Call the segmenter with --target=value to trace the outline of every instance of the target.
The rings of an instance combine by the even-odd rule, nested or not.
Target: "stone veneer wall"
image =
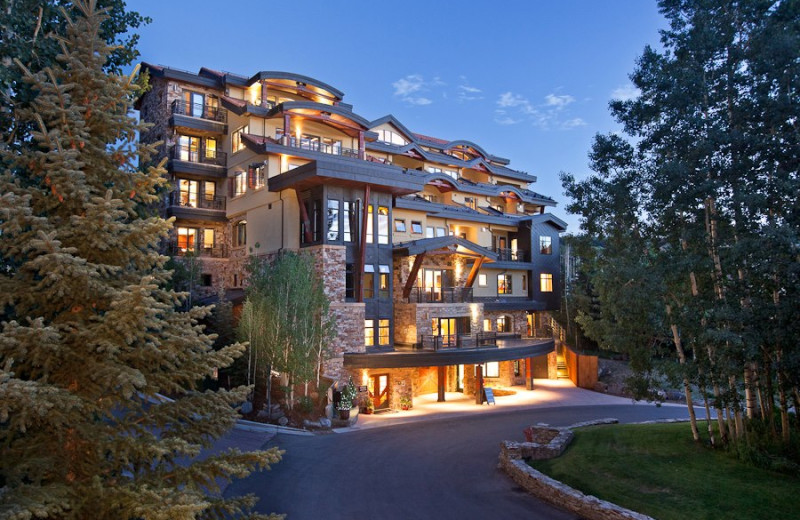
[[[527,337],[527,315],[526,311],[484,311],[484,318],[491,320],[492,331],[496,331],[497,328],[496,319],[502,316],[510,316],[512,320],[512,332],[523,337]]]
[[[331,343],[329,347],[329,357],[323,365],[323,374],[327,377],[338,380],[349,375],[353,376],[354,381],[360,381],[360,371],[350,372],[343,367],[343,354],[348,353],[364,353],[366,350],[364,337],[365,303],[355,303],[332,302],[330,306],[330,310],[336,321],[337,336]]]
[[[438,255],[426,256],[423,262],[421,270],[425,268],[444,269],[449,270],[451,274],[450,283],[456,287],[464,287],[468,276],[470,267],[467,263],[465,258],[455,254],[449,255]],[[407,257],[396,257],[393,261],[393,298],[395,302],[400,302],[404,301],[402,293],[416,257],[416,255]],[[417,279],[415,286],[419,283]]]
[[[345,302],[346,247],[335,245],[320,245],[303,248],[301,252],[309,255],[313,258],[315,270],[323,277],[324,289],[325,293],[332,302]],[[362,323],[362,341],[363,339],[363,321]]]

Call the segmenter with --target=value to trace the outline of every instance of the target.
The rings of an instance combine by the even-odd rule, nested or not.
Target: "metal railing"
[[[517,250],[505,248],[495,248],[494,251],[499,255],[498,261],[523,262],[527,262],[527,256],[525,251],[521,250]]]
[[[328,144],[320,141],[289,136],[278,137],[280,141],[283,145],[298,149],[318,152],[352,158],[359,158],[359,152],[357,149],[345,148],[338,144]]]
[[[204,244],[198,244],[186,246],[184,245],[179,245],[177,241],[174,241],[169,243],[168,251],[171,256],[186,256],[193,255],[199,257],[223,258],[227,256],[227,248],[223,245],[215,245],[207,248]]]
[[[204,148],[206,147],[195,148],[187,146],[176,145],[171,148],[170,155],[172,159],[177,160],[205,164],[209,164],[221,166],[225,166],[227,161],[227,153],[218,151]]]
[[[173,100],[171,110],[173,114],[185,115],[225,123],[227,112],[218,107],[196,103],[191,103],[181,100]]]
[[[473,301],[473,289],[462,287],[433,287],[429,288],[413,287],[408,298],[408,303],[468,303]]]
[[[225,211],[226,207],[226,201],[227,197],[221,196],[216,196],[210,197],[203,195],[196,195],[192,198],[189,193],[176,191],[171,192],[169,201],[171,206],[175,206],[191,208],[217,210]]]

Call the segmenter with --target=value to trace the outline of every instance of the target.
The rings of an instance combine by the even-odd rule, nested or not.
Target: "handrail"
[[[225,245],[215,245],[211,247],[207,247],[203,244],[196,244],[192,247],[179,247],[178,242],[173,240],[169,244],[168,250],[171,256],[185,256],[193,254],[199,257],[223,258],[227,256],[227,250]]]
[[[461,287],[413,287],[407,299],[408,303],[469,303],[473,301],[473,288]]]
[[[208,197],[204,195],[197,194],[194,201],[189,198],[188,193],[182,193],[179,191],[174,191],[170,193],[170,206],[176,206],[200,209],[221,210],[225,210],[227,197],[216,195],[212,197]]]
[[[207,164],[211,164],[221,166],[225,166],[227,161],[227,153],[216,150],[211,150],[204,147],[197,148],[193,148],[189,146],[179,145],[174,145],[171,150],[171,159],[196,163]]]
[[[312,151],[334,155],[355,158],[359,158],[359,151],[355,149],[341,147],[341,143],[329,144],[314,140],[299,138],[292,136],[287,137],[285,136],[279,139],[283,145],[304,150]]]
[[[527,262],[527,256],[524,250],[505,248],[495,248],[494,250],[499,256],[498,261],[522,262]]]
[[[225,123],[227,118],[227,112],[218,107],[196,103],[192,103],[177,99],[172,102],[171,110],[173,114],[186,115],[192,117],[196,117]]]

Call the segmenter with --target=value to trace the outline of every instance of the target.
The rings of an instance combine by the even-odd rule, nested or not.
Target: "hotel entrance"
[[[376,375],[371,375],[368,382],[368,390],[374,406],[374,410],[383,410],[389,408],[389,374],[378,374]]]

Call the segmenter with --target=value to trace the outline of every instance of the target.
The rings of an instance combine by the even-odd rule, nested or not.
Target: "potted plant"
[[[341,398],[337,407],[339,414],[339,419],[346,420],[350,418],[350,411],[353,406],[353,402],[357,394],[357,390],[351,378],[342,390],[341,393]]]
[[[374,408],[375,410],[373,399],[368,395],[366,395],[363,400],[363,413],[367,414],[371,414],[374,413]]]
[[[402,397],[400,400],[401,409],[404,410],[409,410],[412,406],[412,399],[408,397]]]

